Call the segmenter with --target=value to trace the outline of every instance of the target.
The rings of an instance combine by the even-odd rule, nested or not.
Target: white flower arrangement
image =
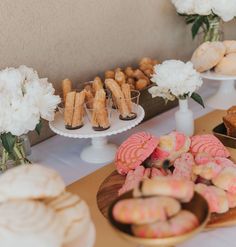
[[[169,100],[173,100],[176,98],[181,99],[185,99],[189,96],[199,103],[204,107],[203,101],[200,96],[195,91],[199,89],[202,86],[203,82],[198,72],[193,68],[193,64],[190,62],[185,63],[179,60],[168,60],[154,67],[154,73],[152,76],[151,81],[157,85],[149,88],[149,93],[154,97],[158,96],[163,98],[167,101]]]
[[[221,18],[225,22],[231,21],[236,15],[236,0],[171,0],[176,8],[178,13],[185,16],[187,24],[193,23],[192,32],[193,38],[195,37],[201,27],[208,35],[205,35],[204,41],[217,41],[219,38],[219,34],[217,37],[216,31],[214,31],[219,23]]]
[[[60,102],[60,97],[54,95],[55,91],[51,83],[49,83],[47,78],[39,78],[39,77],[36,71],[23,65],[18,68],[7,68],[0,71],[0,135],[3,146],[8,155],[13,155],[16,142],[17,142],[17,137],[30,131],[35,130],[39,132],[41,124],[41,118],[50,121],[54,119],[54,113],[57,106]],[[16,152],[20,150],[15,149]],[[17,154],[14,154],[19,158]]]

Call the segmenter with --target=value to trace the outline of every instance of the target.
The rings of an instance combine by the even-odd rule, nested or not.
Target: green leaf
[[[205,108],[204,102],[203,101],[201,97],[198,93],[193,92],[191,96],[192,99],[198,103],[204,108]]]
[[[16,142],[16,136],[12,135],[9,131],[8,133],[5,133],[1,134],[1,139],[3,147],[5,148],[8,153],[8,154],[12,155],[14,146]]]
[[[195,20],[192,27],[192,38],[194,39],[203,23],[204,17],[205,16],[198,16]]]
[[[40,135],[42,127],[43,127],[42,119],[41,118],[39,122],[36,126],[35,131],[36,131],[38,135]]]
[[[210,25],[209,21],[208,16],[205,16],[203,20],[203,22],[204,22],[206,26],[206,30],[208,31],[210,27]]]

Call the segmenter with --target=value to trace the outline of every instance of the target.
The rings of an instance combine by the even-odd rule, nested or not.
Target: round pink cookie
[[[195,161],[197,165],[202,165],[215,160],[214,159],[211,155],[207,154],[209,153],[202,152],[201,153],[197,153],[195,156]]]
[[[135,134],[134,134],[121,144],[121,146],[119,147],[115,157],[115,162],[116,168],[119,173],[123,175],[127,174],[129,171],[134,169],[140,165],[141,165],[143,161],[147,159],[152,153],[157,146],[158,144],[158,139],[150,134],[146,132],[140,132]]]
[[[215,136],[210,134],[205,134],[207,135],[197,135],[192,137],[191,140],[191,145],[190,149],[191,153],[195,155],[195,154],[199,153],[204,152],[212,156],[213,157],[224,157],[226,158],[230,156],[230,154],[229,152],[224,146]]]

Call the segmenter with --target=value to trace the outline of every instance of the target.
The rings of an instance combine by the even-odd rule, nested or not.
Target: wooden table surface
[[[77,194],[87,202],[90,208],[91,214],[96,227],[96,242],[95,247],[107,247],[105,246],[117,247],[136,246],[131,243],[125,241],[121,238],[118,235],[112,228],[107,221],[100,212],[97,206],[96,199],[96,195],[99,187],[102,182],[115,168],[113,164],[110,164],[106,166],[83,178],[75,182],[67,187],[69,191]],[[212,129],[217,125],[222,122],[222,116],[226,113],[223,111],[214,111],[200,118],[195,121],[195,134],[212,133]],[[236,160],[236,150],[229,148],[232,158]],[[148,129],[144,130],[148,132]]]

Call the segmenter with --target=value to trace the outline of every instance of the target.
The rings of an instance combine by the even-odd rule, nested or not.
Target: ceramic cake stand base
[[[118,147],[114,144],[112,144],[108,143],[108,139],[105,137],[99,137],[95,138],[92,138],[91,141],[91,145],[83,149],[80,155],[81,159],[89,163],[108,163],[114,160],[115,155],[117,148]]]
[[[235,84],[236,76],[226,76],[217,74],[214,72],[209,71],[201,74],[202,78],[208,79],[211,80],[219,81],[220,85],[218,90],[216,94],[206,100],[206,105],[212,108],[225,110],[236,104],[236,93]]]
[[[119,113],[116,111],[113,112],[111,118],[111,127],[104,131],[94,131],[88,119],[85,117],[84,121],[84,125],[82,128],[75,130],[69,130],[65,128],[64,123],[63,116],[60,112],[56,112],[54,121],[50,122],[49,125],[53,132],[57,133],[57,134],[71,138],[91,138],[91,144],[83,149],[80,155],[81,159],[86,162],[91,163],[99,164],[104,163],[108,163],[114,160],[115,154],[117,149],[116,145],[109,143],[107,137],[111,135],[117,134],[128,130],[134,127],[140,123],[143,119],[145,114],[144,110],[140,105],[135,105],[137,116],[135,119],[128,121],[123,121],[119,119]]]

